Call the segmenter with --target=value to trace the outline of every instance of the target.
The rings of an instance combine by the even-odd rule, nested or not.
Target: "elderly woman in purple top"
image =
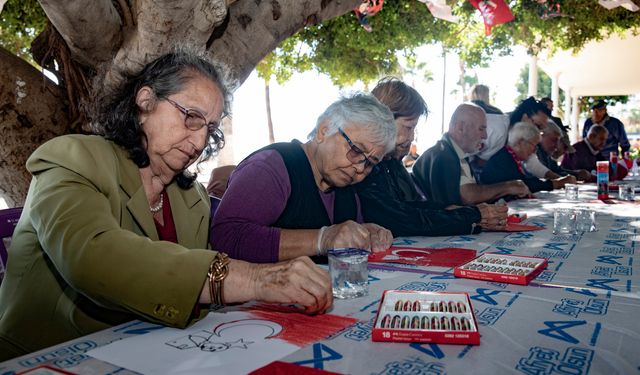
[[[240,163],[231,176],[227,190],[214,218],[211,239],[214,248],[223,249],[233,258],[268,263],[302,256],[324,256],[329,248],[356,247],[379,251],[387,249],[393,240],[391,232],[375,224],[362,222],[359,198],[351,186],[363,180],[382,158],[394,148],[396,129],[393,116],[389,109],[372,96],[360,93],[341,99],[330,105],[318,119],[315,127],[304,144],[296,140],[286,143],[276,143],[255,152]],[[324,261],[322,257],[315,260]]]

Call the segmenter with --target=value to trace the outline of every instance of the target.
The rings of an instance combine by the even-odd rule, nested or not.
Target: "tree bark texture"
[[[47,16],[64,41],[71,56],[72,63],[82,67],[79,71],[96,73],[91,79],[94,91],[103,91],[114,87],[127,76],[138,72],[144,65],[161,55],[183,45],[209,54],[211,58],[226,67],[228,80],[232,89],[238,87],[261,60],[281,42],[306,26],[316,24],[348,12],[362,0],[73,0],[38,0]],[[28,178],[24,169],[26,158],[37,146],[54,136],[74,131],[66,113],[76,113],[76,96],[68,109],[65,98],[74,95],[47,81],[36,69],[4,52],[0,55],[2,92],[2,153],[0,176],[0,193],[10,206],[23,204],[28,186]],[[61,66],[61,70],[69,71],[68,67]]]
[[[25,163],[28,157],[36,148],[47,140],[66,132],[68,124],[65,100],[65,92],[28,63],[0,47],[0,194],[10,207],[23,206],[31,177],[25,168]]]

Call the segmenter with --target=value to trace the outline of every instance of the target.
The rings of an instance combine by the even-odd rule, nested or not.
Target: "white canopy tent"
[[[614,34],[601,41],[594,41],[587,44],[579,52],[574,54],[570,51],[559,51],[552,55],[543,53],[538,57],[537,63],[552,79],[552,98],[558,105],[558,87],[565,91],[565,121],[571,123],[576,135],[579,130],[577,125],[579,113],[578,98],[583,96],[628,95],[640,93],[640,36],[634,36],[630,30],[621,35]],[[536,63],[535,58],[531,66]]]

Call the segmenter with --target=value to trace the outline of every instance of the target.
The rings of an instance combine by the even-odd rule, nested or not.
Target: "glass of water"
[[[635,199],[635,188],[633,185],[627,184],[620,184],[618,185],[619,189],[619,199],[622,200],[634,201]]]
[[[555,209],[554,213],[553,234],[576,234],[576,215],[574,209],[565,208]]]
[[[565,190],[565,199],[573,201],[577,201],[579,196],[579,186],[576,184],[565,184],[564,188]]]
[[[576,220],[576,230],[579,232],[593,232],[597,231],[596,213],[592,210],[579,208],[575,210]]]
[[[340,299],[347,299],[360,297],[368,294],[368,259],[369,251],[365,249],[351,248],[336,248],[328,251],[328,261],[331,280],[332,281],[333,297]]]

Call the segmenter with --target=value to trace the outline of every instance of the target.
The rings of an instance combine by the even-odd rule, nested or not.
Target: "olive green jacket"
[[[68,135],[53,139],[36,150],[27,162],[27,169],[33,176],[23,213],[14,233],[5,277],[0,288],[0,361],[97,331],[136,318],[182,328],[189,324],[215,252],[207,250],[210,214],[208,196],[203,186],[197,183],[188,190],[180,189],[174,181],[167,189],[179,244],[159,240],[137,166],[130,160],[125,150],[99,136]]]

